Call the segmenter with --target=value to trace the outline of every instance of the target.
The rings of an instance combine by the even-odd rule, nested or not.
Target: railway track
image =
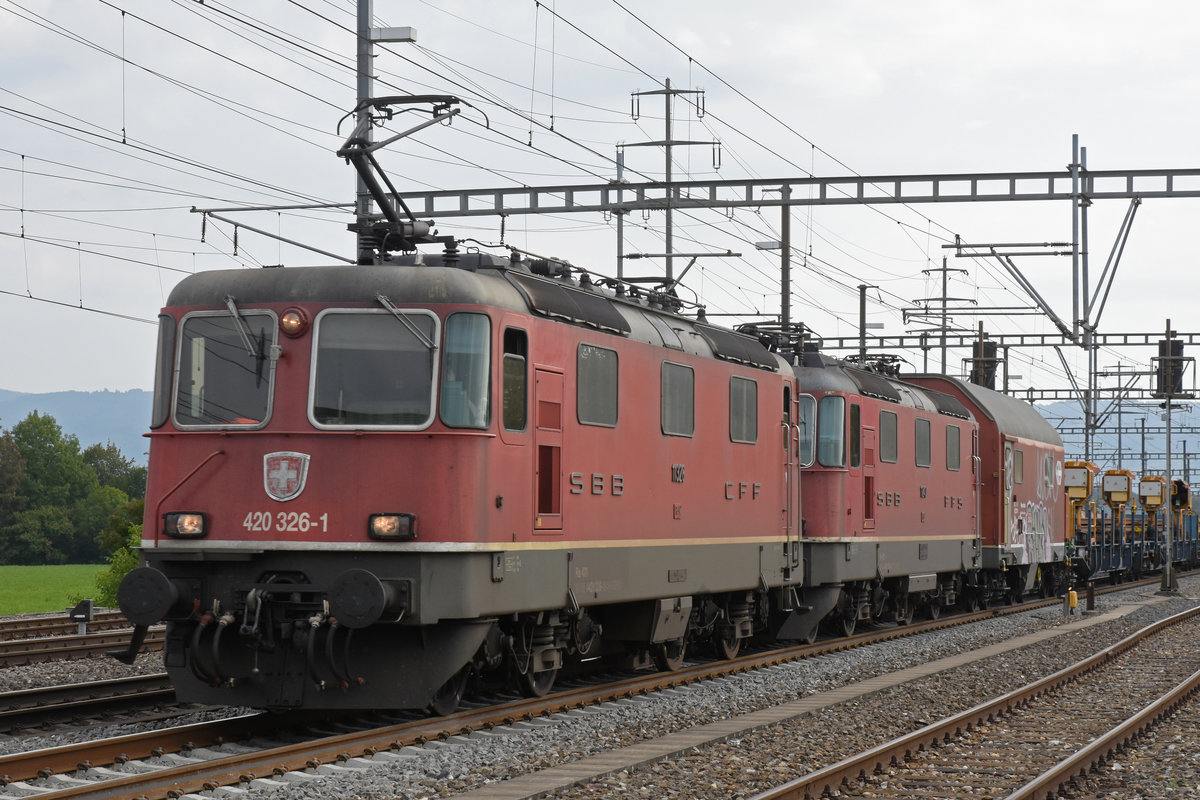
[[[731,661],[688,665],[673,673],[638,674],[613,683],[566,689],[539,700],[512,700],[443,717],[400,717],[380,726],[379,719],[323,718],[323,726],[338,725],[350,730],[329,737],[306,732],[306,716],[255,715],[0,758],[0,771],[17,790],[34,781],[45,797],[84,797],[96,792],[102,778],[104,797],[166,797],[233,784],[269,786],[273,776],[296,770],[362,765],[361,758],[386,758],[406,747],[460,737],[617,700],[633,698],[662,690],[918,633],[1026,610],[1057,601],[1043,601],[863,633],[843,639],[743,656]],[[145,774],[118,776],[94,765],[117,765],[137,760],[136,770]],[[277,740],[285,735],[298,742],[281,747]]]
[[[175,692],[164,673],[154,675],[126,677],[110,680],[27,689],[0,693],[0,736],[27,733],[31,730],[63,725],[79,728],[87,720],[93,725],[110,724],[125,719],[129,721],[143,721],[164,716],[167,712],[148,717],[150,708],[175,705]]]
[[[32,638],[10,640],[0,642],[0,668],[24,666],[48,661],[89,658],[105,654],[109,650],[122,649],[129,644],[130,633],[127,629],[80,635],[50,635]],[[165,626],[155,626],[150,629],[143,645],[143,650],[161,650],[165,637]]]
[[[1091,657],[1022,688],[755,796],[752,800],[814,800],[835,791],[846,797],[898,798],[927,797],[987,797],[1028,800],[1059,797],[1192,698],[1200,687],[1200,652],[1193,646],[1200,629],[1199,607],[1158,622]]]
[[[77,634],[79,623],[65,614],[43,616],[0,619],[0,642],[5,641]],[[92,620],[86,623],[89,631],[96,632],[131,628],[130,624],[120,611],[113,609],[102,609],[94,612]]]
[[[379,754],[380,759],[407,746],[448,739],[618,699],[628,698],[724,674],[732,674],[926,631],[1059,603],[1051,599],[982,611],[973,614],[864,633],[841,640],[745,656],[730,662],[691,665],[677,672],[641,675],[604,687],[589,686],[556,693],[540,701],[514,701],[440,718],[389,717],[380,728],[380,718],[337,721],[355,730],[331,738],[303,732],[304,718],[258,715],[182,728],[167,733],[155,732],[0,758],[0,782],[19,788],[32,780],[41,794],[52,788],[48,797],[88,796],[97,790],[95,782],[104,777],[105,797],[164,797],[225,784],[270,780],[272,775],[294,769],[312,769]],[[145,777],[115,777],[104,766],[118,766],[128,760],[138,760],[138,769],[154,771]],[[286,724],[296,726],[297,744],[281,749],[273,746]],[[147,679],[165,679],[161,674]]]
[[[155,673],[143,676],[0,693],[0,735],[10,735],[19,731],[68,723],[71,719],[88,720],[113,712],[132,714],[140,706],[147,708],[174,702],[174,695],[166,673]],[[772,651],[764,657],[771,658],[785,658],[782,654],[793,653],[795,658],[810,657],[962,624],[1002,614],[1021,612],[1046,605],[1047,601],[1033,601],[1025,604],[907,625],[864,632],[802,648]]]

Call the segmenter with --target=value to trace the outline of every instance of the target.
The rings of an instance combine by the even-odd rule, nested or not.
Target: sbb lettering
[[[582,495],[587,485],[592,495],[602,495],[606,493],[606,488],[614,496],[622,496],[624,491],[624,480],[623,475],[615,475],[608,476],[603,474],[595,473],[586,476],[580,472],[574,472],[569,475],[570,494]]]

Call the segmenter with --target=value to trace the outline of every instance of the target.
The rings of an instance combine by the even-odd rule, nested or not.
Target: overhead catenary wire
[[[586,134],[595,129],[587,126],[616,126],[615,115],[613,120],[606,120],[601,113],[582,114],[573,120],[570,114],[562,114],[564,107],[573,101],[569,91],[564,91],[561,86],[555,86],[548,96],[558,105],[555,110],[555,141],[562,145],[548,146],[543,153],[528,150],[514,133],[520,123],[512,124],[514,120],[522,119],[522,115],[516,115],[495,121],[491,129],[475,124],[455,126],[454,135],[468,137],[461,140],[462,146],[455,146],[459,142],[454,142],[448,147],[442,147],[434,140],[430,148],[425,140],[413,140],[413,146],[404,153],[404,158],[424,160],[419,166],[432,168],[412,172],[412,184],[423,184],[432,188],[444,188],[446,172],[437,172],[436,167],[440,165],[448,167],[456,164],[477,174],[479,169],[491,169],[489,173],[506,182],[524,183],[529,180],[551,175],[556,177],[574,174],[587,174],[597,178],[610,179],[610,169],[613,159],[591,140],[604,138],[580,135],[581,130]],[[350,59],[334,57],[315,43],[323,38],[305,33],[290,34],[277,27],[272,27],[264,20],[259,24],[248,16],[212,0],[203,4],[191,4],[178,1],[174,5],[199,18],[208,17],[225,21],[229,27],[254,26],[244,28],[244,35],[251,37],[241,40],[248,43],[258,37],[275,42],[277,46],[272,48],[281,52],[286,51],[293,59],[292,64],[317,80],[328,81],[331,86],[350,86],[348,78],[354,71]],[[822,229],[819,214],[816,224],[811,220],[803,226],[805,245],[794,247],[793,254],[808,260],[814,277],[835,287],[839,293],[850,292],[861,273],[881,274],[885,271],[880,264],[885,257],[881,252],[867,253],[847,244],[837,236],[836,230]],[[464,64],[462,59],[449,56],[471,55],[471,50],[450,49],[449,55],[426,45],[403,50],[415,62],[423,62],[423,66],[417,67],[406,61],[402,66],[405,75],[387,78],[389,82],[401,85],[419,69],[422,75],[436,81],[445,81],[450,65],[477,80],[478,86],[473,87],[468,80],[459,79],[462,91],[477,96],[491,94],[498,108],[512,107],[511,97],[517,94],[517,85],[521,85],[521,91],[538,91],[537,87],[512,82],[512,89],[500,88],[498,81],[507,80],[494,71],[475,71],[478,65]],[[226,180],[231,190],[217,191],[197,192],[194,196],[210,196],[218,201],[233,204],[241,202],[254,203],[239,195],[243,192],[254,193],[256,202],[261,196],[278,192],[279,199],[307,198],[302,190],[297,192],[295,187],[266,187],[275,182],[269,179],[261,181],[264,186],[252,186],[243,181],[243,174],[235,172],[223,178],[199,165],[193,168],[195,181]],[[597,61],[590,65],[584,65],[586,52],[565,53],[570,49],[555,45],[556,57],[576,59],[572,63],[616,73],[651,77],[651,73],[659,71],[657,67],[652,69],[634,68],[634,62],[642,59],[633,55],[624,61],[614,58],[616,65],[604,65]],[[551,159],[546,164],[553,163],[558,166],[544,169],[529,168],[535,161],[521,163],[515,158],[502,157],[503,163],[491,163],[487,157],[462,157],[471,146],[470,142],[480,142],[496,148],[505,148],[503,152],[515,155],[526,151],[532,159]],[[322,15],[310,15],[325,25],[341,25],[340,19],[351,17],[349,10],[351,4],[336,4],[328,2],[292,3],[293,8],[309,11],[320,5]],[[576,232],[595,229],[600,226],[577,222],[566,217],[560,220],[548,216],[546,225],[538,225],[530,229],[535,232],[543,229]],[[719,231],[736,231],[741,220],[749,220],[750,226],[765,219],[750,212],[738,211],[728,223],[716,224],[702,222],[700,216],[694,220],[695,224],[708,224],[713,230],[714,237]],[[991,274],[981,281],[981,299],[998,291],[1009,294],[1013,292],[1008,281]],[[917,227],[906,220],[896,220],[912,247],[926,253],[929,245],[921,246],[910,233],[918,231],[925,238],[932,223]],[[754,160],[743,156],[733,144],[745,144],[741,140],[729,144],[728,152],[733,163],[739,163],[748,173],[756,170]],[[332,138],[329,129],[324,129],[319,136],[302,132],[300,138],[311,142],[315,150],[329,151],[320,141],[327,137]],[[291,125],[302,116],[285,111],[278,115],[281,126],[294,133],[305,130]],[[769,283],[771,268],[759,265],[752,269],[753,283]],[[720,126],[729,124],[713,116],[712,132],[726,138],[730,132]],[[380,73],[388,73],[390,66],[398,63],[385,56],[386,49],[381,48]],[[212,84],[204,78],[203,70],[196,72],[200,79],[193,81],[198,89],[211,91]],[[887,294],[890,285],[885,285],[883,299],[892,299],[892,303],[880,303],[891,313],[895,313],[896,297]],[[60,208],[68,219],[73,215],[82,216],[91,212],[87,209]],[[579,145],[588,145],[590,152],[572,160],[570,155],[564,156],[563,152],[580,154],[582,150],[573,150]],[[822,157],[834,158],[810,141],[806,148],[814,155],[819,151]],[[180,28],[187,34],[186,39],[195,39],[212,47],[212,42],[201,38],[185,28]],[[314,99],[280,88],[281,93],[294,94],[311,108]],[[166,152],[176,149],[168,140],[151,140],[155,146],[167,145]],[[213,113],[219,115],[236,113],[231,107],[214,108]],[[172,181],[151,179],[145,183],[169,187]],[[243,73],[248,79],[256,82],[263,79],[261,75],[248,71]],[[124,179],[120,170],[107,170],[115,182]],[[263,127],[263,136],[274,139],[278,132]],[[63,159],[63,165],[87,163],[79,159]],[[116,148],[121,150],[120,131],[114,131]],[[719,271],[711,269],[709,279],[715,283],[721,280],[714,275]],[[744,231],[736,238],[740,241],[748,241],[750,237]],[[287,20],[282,23],[297,31],[301,28]],[[32,170],[29,174],[31,180],[37,178],[40,182],[43,178]],[[589,30],[595,41],[603,41],[604,37]],[[694,238],[709,239],[711,244],[718,245],[714,238],[700,235]],[[152,166],[148,159],[144,163],[147,169],[157,169],[163,165]],[[843,324],[852,324],[853,320],[846,320],[847,314],[840,315]],[[143,13],[156,24],[160,21],[148,12]],[[813,164],[800,169],[811,175]],[[51,210],[49,204],[35,202],[45,210]],[[986,270],[989,266],[985,259],[978,268]],[[585,162],[588,172],[580,169],[580,162]],[[192,47],[188,43],[180,40],[180,47]],[[141,133],[135,123],[130,132]],[[329,195],[328,190],[308,194]],[[542,138],[539,144],[549,144],[549,138]],[[124,207],[132,209],[137,203],[126,203]],[[48,180],[66,179],[61,175],[54,178],[46,176]],[[130,170],[130,178],[135,181],[139,178]],[[570,108],[590,107],[585,104],[577,104]],[[126,61],[120,58],[121,69],[125,69]],[[579,126],[567,125],[568,121],[579,122]],[[872,282],[883,283],[880,278],[870,278]],[[188,195],[187,189],[182,189],[179,196]],[[538,93],[539,102],[548,95]],[[72,166],[62,166],[61,170],[70,171]],[[133,192],[145,192],[134,185]],[[147,66],[158,67],[157,62],[150,62]],[[28,207],[23,200],[19,205],[24,209]],[[87,185],[85,178],[76,185]],[[115,8],[114,3],[106,3],[106,7]],[[700,69],[706,69],[701,63],[695,62]],[[70,239],[78,241],[80,237],[72,235]],[[581,47],[574,50],[583,51],[591,49]],[[542,117],[540,113],[525,116]],[[136,30],[136,26],[130,26],[130,32]],[[683,49],[671,44],[679,52]],[[497,36],[506,35],[496,31]],[[235,96],[234,100],[246,98]],[[710,125],[705,121],[706,131]],[[527,47],[528,42],[519,42]],[[321,106],[330,106],[328,101]],[[85,111],[80,116],[89,116]],[[80,128],[89,128],[81,123]],[[157,159],[163,156],[146,157]],[[793,291],[802,291],[795,286]],[[312,200],[323,200],[320,196]],[[430,185],[441,182],[440,186]],[[303,63],[311,59],[313,63]],[[812,252],[814,244],[817,252]],[[230,31],[229,36],[237,35]]]

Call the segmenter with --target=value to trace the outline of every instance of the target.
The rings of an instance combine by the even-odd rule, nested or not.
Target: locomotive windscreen
[[[182,324],[175,415],[176,424],[182,427],[216,425],[258,425],[266,419],[270,400],[270,366],[266,355],[275,339],[275,324],[272,316],[260,313],[242,313],[240,319],[222,312],[218,314],[202,313],[187,317]]]

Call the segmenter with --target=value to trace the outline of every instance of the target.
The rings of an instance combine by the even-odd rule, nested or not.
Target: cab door
[[[783,530],[785,551],[788,555],[788,569],[797,569],[801,564],[800,526],[800,478],[799,474],[800,454],[800,428],[803,423],[800,419],[800,410],[790,388],[785,386],[783,398],[784,415],[782,425],[782,442],[784,489]]]
[[[534,433],[536,452],[534,482],[535,488],[535,512],[533,528],[535,533],[561,533],[563,526],[562,501],[563,484],[562,461],[563,429],[563,372],[539,367],[535,370],[534,403],[535,426]]]

